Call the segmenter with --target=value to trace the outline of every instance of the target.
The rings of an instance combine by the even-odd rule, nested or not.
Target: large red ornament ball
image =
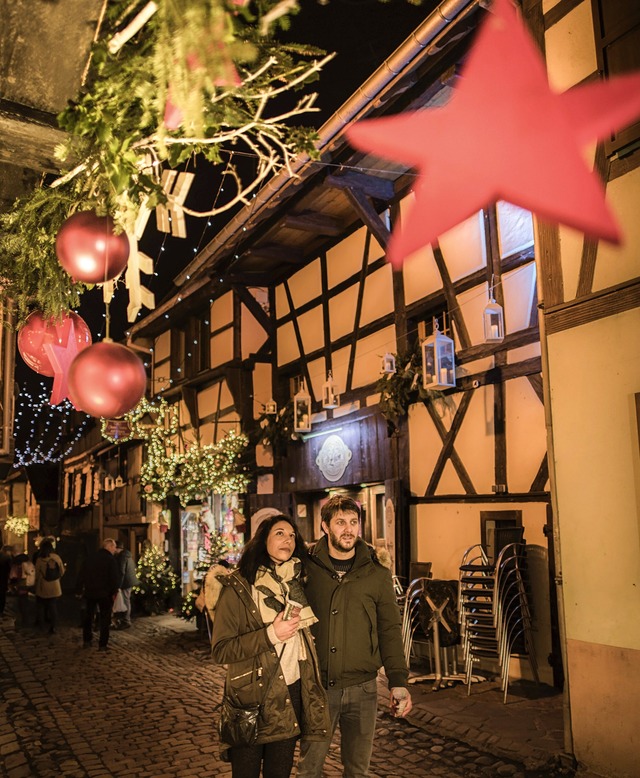
[[[99,217],[92,211],[82,211],[74,214],[65,221],[56,238],[56,251],[60,264],[74,280],[92,284],[101,283],[114,278],[125,268],[129,257],[129,242],[126,233],[114,234],[114,221],[109,216]]]
[[[143,363],[135,353],[125,346],[109,341],[103,341],[90,346],[74,359],[70,366],[67,379],[70,399],[75,408],[96,417],[120,417],[134,408],[142,398],[146,389],[147,377]]]
[[[18,350],[27,366],[43,376],[54,376],[54,370],[44,347],[45,343],[66,346],[70,328],[72,322],[78,353],[92,344],[92,338],[89,328],[84,320],[76,312],[70,311],[58,319],[51,318],[47,319],[41,311],[35,311],[30,315],[18,333],[17,342]]]

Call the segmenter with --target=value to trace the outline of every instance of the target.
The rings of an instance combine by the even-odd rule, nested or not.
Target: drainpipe
[[[389,88],[398,77],[424,53],[429,54],[429,46],[433,45],[436,38],[454,22],[463,18],[479,5],[484,5],[484,0],[444,0],[346,102],[336,112],[319,130],[316,148],[321,153],[332,142],[341,136],[349,125],[362,115],[380,95],[383,90]],[[293,159],[290,169],[283,169],[263,187],[251,203],[236,215],[201,252],[173,281],[180,287],[212,257],[220,256],[226,247],[250,220],[255,221],[263,209],[267,207],[278,194],[282,194],[286,187],[297,184],[305,168],[311,163],[315,163],[306,152]]]

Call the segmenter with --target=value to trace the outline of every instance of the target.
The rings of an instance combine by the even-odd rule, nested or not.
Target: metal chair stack
[[[539,682],[532,632],[531,615],[526,583],[526,542],[517,542],[506,545],[500,552],[495,564],[491,564],[482,545],[473,546],[465,552],[460,568],[459,587],[459,614],[468,693],[472,682],[476,677],[472,675],[474,665],[484,660],[497,660],[500,669],[501,687],[504,693],[504,703],[507,698],[511,656],[527,656],[535,681]]]

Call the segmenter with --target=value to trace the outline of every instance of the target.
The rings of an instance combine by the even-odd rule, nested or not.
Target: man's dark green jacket
[[[402,646],[400,613],[396,602],[390,571],[377,561],[374,550],[361,539],[357,540],[355,558],[352,569],[341,578],[336,573],[329,558],[327,538],[323,537],[313,547],[307,567],[306,591],[310,604],[319,620],[312,628],[319,660],[322,682],[326,688],[342,688],[366,682],[376,677],[379,668],[383,666],[391,688],[406,685],[409,677]]]

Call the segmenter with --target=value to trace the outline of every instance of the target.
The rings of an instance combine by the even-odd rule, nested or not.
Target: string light
[[[23,389],[17,399],[14,433],[15,443],[14,468],[39,464],[60,462],[71,452],[74,446],[81,438],[91,418],[86,414],[75,430],[70,432],[71,414],[76,411],[67,399],[55,406],[50,405],[49,400],[50,390],[44,383],[40,383],[41,392],[39,396],[32,395],[30,389]]]

